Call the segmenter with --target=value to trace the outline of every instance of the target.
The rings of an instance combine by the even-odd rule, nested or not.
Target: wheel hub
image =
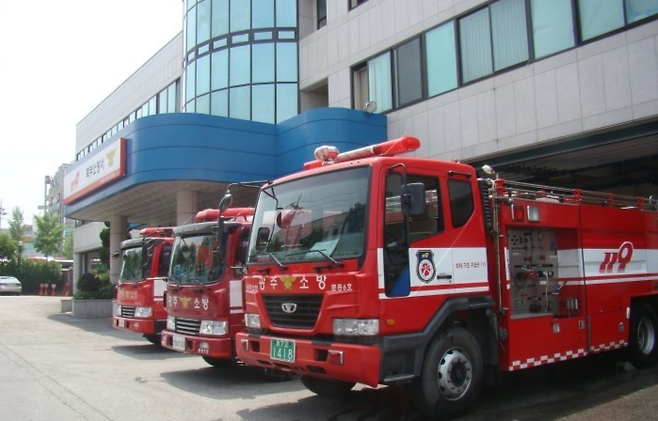
[[[655,346],[656,337],[656,333],[650,320],[645,317],[640,321],[638,325],[637,338],[637,342],[638,348],[643,354],[648,355],[654,350]]]
[[[471,383],[473,370],[472,365],[467,355],[461,349],[451,349],[446,352],[441,360],[437,369],[437,378],[439,389],[446,399],[456,399],[462,396],[466,391]]]

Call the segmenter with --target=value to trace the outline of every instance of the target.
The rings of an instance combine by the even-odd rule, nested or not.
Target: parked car
[[[22,285],[20,281],[16,278],[12,276],[0,276],[0,294],[10,294],[21,295],[22,291]]]

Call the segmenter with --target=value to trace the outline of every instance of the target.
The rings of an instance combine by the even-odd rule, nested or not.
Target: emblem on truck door
[[[420,280],[425,283],[429,283],[434,278],[435,272],[435,268],[433,260],[433,252],[428,250],[421,250],[416,253],[417,259],[417,274]]]
[[[297,308],[297,304],[295,303],[283,303],[281,306],[282,310],[286,313],[290,314],[295,312]]]

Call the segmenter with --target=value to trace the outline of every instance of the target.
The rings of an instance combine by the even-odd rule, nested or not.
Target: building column
[[[189,224],[195,222],[196,215],[198,211],[197,196],[197,191],[182,190],[177,192],[177,220],[176,224],[177,226]]]
[[[122,259],[113,258],[114,254],[121,251],[121,242],[127,238],[127,219],[123,216],[112,216],[110,219],[110,234],[109,257],[109,262],[110,280],[113,284],[117,284],[120,275]]]

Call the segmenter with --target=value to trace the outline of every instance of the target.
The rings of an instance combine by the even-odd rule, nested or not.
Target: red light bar
[[[351,160],[380,156],[387,157],[393,156],[417,150],[420,146],[420,141],[416,137],[406,136],[401,138],[392,140],[377,144],[360,148],[335,155],[329,155],[327,160],[323,161],[318,159],[314,161],[310,161],[304,164],[304,170],[316,168],[322,165],[337,162],[343,162]],[[323,146],[317,149],[329,150],[328,146]],[[316,156],[326,156],[329,154],[319,155],[316,152]],[[334,147],[331,151],[337,151]]]

